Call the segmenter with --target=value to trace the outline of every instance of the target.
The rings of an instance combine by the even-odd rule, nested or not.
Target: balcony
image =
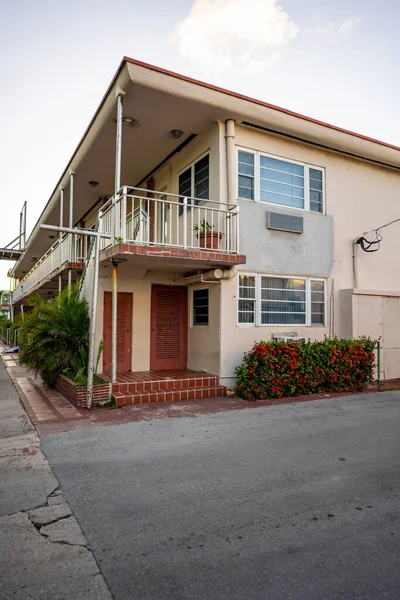
[[[83,236],[67,234],[62,237],[61,241],[57,240],[41,258],[36,263],[33,267],[18,284],[12,294],[12,300],[15,302],[24,296],[42,286],[45,281],[48,281],[67,268],[82,268],[86,258],[87,247],[87,243]]]
[[[186,197],[159,191],[128,187],[123,187],[118,194],[109,200],[99,212],[99,231],[108,234],[112,238],[102,240],[102,259],[123,255],[170,259],[175,262],[179,260],[181,264],[183,259],[198,267],[207,266],[208,263],[232,266],[231,265],[245,262],[245,257],[239,254],[239,207],[206,199]]]

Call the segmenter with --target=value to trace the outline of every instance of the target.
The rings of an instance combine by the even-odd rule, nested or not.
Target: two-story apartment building
[[[96,345],[103,339],[102,372],[112,371],[113,313],[115,320],[114,353],[119,387],[115,386],[120,404],[223,394],[222,386],[233,386],[236,367],[255,341],[291,331],[301,338],[322,339],[326,336],[358,337],[363,334],[381,338],[383,350],[382,377],[400,377],[400,223],[383,228],[381,244],[356,243],[360,238],[375,241],[377,228],[400,218],[400,148],[125,57],[100,105],[44,209],[12,274],[17,279],[12,302],[22,305],[34,290],[50,298],[65,284],[83,276],[82,292],[90,301],[91,279],[86,268],[89,246],[87,238],[70,234],[60,236],[40,229],[40,223],[97,229],[110,237],[102,239],[96,325]],[[140,378],[159,382],[148,397],[137,383]],[[180,388],[165,382],[188,379]]]

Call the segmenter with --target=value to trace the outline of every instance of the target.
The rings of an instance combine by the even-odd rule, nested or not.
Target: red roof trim
[[[217,86],[159,67],[125,56],[123,61],[155,71],[184,81],[197,85],[240,99],[269,108],[306,121],[343,133],[374,143],[399,151],[400,147],[348,130],[295,112],[266,102],[243,95],[221,87]]]

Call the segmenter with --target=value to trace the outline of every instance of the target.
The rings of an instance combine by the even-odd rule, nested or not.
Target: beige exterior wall
[[[341,305],[344,301],[339,291],[354,286],[352,242],[364,232],[375,228],[400,216],[399,210],[400,174],[392,170],[371,165],[299,143],[281,139],[276,136],[236,126],[236,146],[261,151],[285,159],[308,163],[325,169],[325,212],[334,219],[334,258],[331,270],[327,275],[327,299],[328,307],[326,327],[283,326],[279,327],[237,325],[237,278],[222,283],[221,298],[222,305],[221,330],[221,381],[228,385],[233,383],[234,369],[240,363],[243,353],[251,348],[254,342],[261,339],[270,340],[272,333],[295,330],[302,337],[321,340],[327,335],[353,336],[370,335],[375,338],[382,334],[382,321],[387,332],[393,332],[383,342],[387,347],[383,365],[385,378],[400,376],[400,354],[396,323],[400,321],[400,306],[398,301],[385,301],[382,296],[362,301],[358,297],[351,306],[358,320],[356,326],[349,333],[349,323],[352,319],[347,304],[341,311]],[[367,254],[356,246],[357,286],[370,290],[396,291],[400,289],[400,262],[396,259],[400,254],[400,224],[381,230],[384,237],[379,252]],[[294,271],[285,256],[281,256],[280,264],[270,274],[319,276],[319,271],[311,274],[307,269]],[[289,254],[293,237],[288,233],[287,240]],[[270,208],[281,209],[277,206],[262,203],[266,210]],[[241,221],[241,235],[251,236],[251,231],[243,232]],[[291,210],[291,214],[304,214],[304,211]],[[244,265],[239,272],[250,272]],[[274,244],[269,251],[274,254]],[[372,233],[366,238],[374,239]]]
[[[220,301],[219,284],[199,284],[188,286],[188,300],[189,304],[188,317],[188,368],[213,373],[218,373],[219,367],[219,321]],[[183,285],[178,280],[181,275],[171,272],[148,271],[134,267],[129,262],[120,264],[118,272],[118,292],[129,292],[133,294],[132,337],[132,363],[131,367],[133,371],[146,371],[150,369],[150,326],[151,290],[153,284],[168,285]],[[192,326],[192,298],[191,289],[209,287],[210,315],[209,326],[205,327]],[[98,306],[96,325],[96,349],[98,348],[103,336],[104,296],[105,291],[112,291],[112,265],[108,263],[100,267]],[[99,363],[99,372],[102,368],[102,356]]]
[[[236,126],[236,145],[323,168],[325,173],[325,216],[319,218],[333,220],[332,239],[321,239],[321,255],[324,242],[332,246],[333,261],[325,261],[329,268],[309,270],[316,260],[308,262],[307,251],[315,260],[315,235],[310,230],[302,234],[305,256],[304,267],[293,268],[289,252],[294,251],[291,234],[287,235],[287,252],[278,251],[274,269],[266,271],[261,268],[265,261],[260,255],[260,268],[252,262],[251,269],[245,265],[237,271],[246,273],[253,272],[281,275],[325,277],[327,282],[327,317],[325,326],[246,326],[237,324],[237,277],[210,285],[210,327],[191,327],[191,289],[195,286],[189,286],[188,367],[218,373],[223,384],[234,385],[234,368],[241,362],[242,355],[259,339],[270,340],[273,333],[294,330],[300,337],[322,340],[326,334],[346,337],[364,335],[378,336],[379,324],[384,319],[386,331],[396,331],[391,325],[396,322],[399,306],[392,303],[380,314],[375,309],[375,304],[382,306],[384,292],[400,290],[400,263],[394,258],[400,255],[400,236],[396,225],[383,230],[384,239],[379,252],[367,254],[356,248],[356,280],[353,273],[352,241],[363,233],[398,217],[398,191],[400,187],[400,175],[392,170],[378,167],[300,143]],[[215,122],[181,152],[170,159],[154,176],[156,189],[178,194],[178,178],[181,171],[209,150],[210,156],[210,197],[227,202],[225,131],[224,123]],[[147,370],[150,365],[150,300],[152,283],[177,284],[178,274],[149,272],[140,274],[130,272],[126,263],[120,267],[118,290],[133,292],[133,335],[132,370]],[[382,376],[391,377],[400,376],[398,342],[391,340],[384,359]],[[380,300],[354,301],[354,295],[340,292],[354,287],[355,281],[360,288],[383,291]],[[103,316],[102,307],[104,290],[111,290],[111,267],[108,276],[101,276],[98,322],[98,343],[101,338]],[[282,210],[280,206],[248,202],[246,210],[247,219],[253,207],[255,218],[259,220],[259,208]],[[241,220],[241,236],[248,240],[255,235],[251,228]],[[270,243],[271,256],[277,247],[275,243]],[[289,209],[292,214],[306,214],[302,211]],[[280,237],[285,240],[286,233],[277,232]],[[359,325],[353,326],[357,315]]]
[[[189,305],[188,364],[189,368],[200,371],[204,370],[210,373],[219,374],[220,370],[220,329],[221,307],[221,287],[220,283],[201,283],[189,286]],[[192,311],[192,292],[196,289],[209,288],[209,326],[193,326]]]

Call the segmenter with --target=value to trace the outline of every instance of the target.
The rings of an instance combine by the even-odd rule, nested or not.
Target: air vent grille
[[[292,215],[285,213],[281,213],[269,211],[267,214],[267,227],[270,229],[283,231],[295,233],[299,234],[303,233],[303,216],[298,216]]]

